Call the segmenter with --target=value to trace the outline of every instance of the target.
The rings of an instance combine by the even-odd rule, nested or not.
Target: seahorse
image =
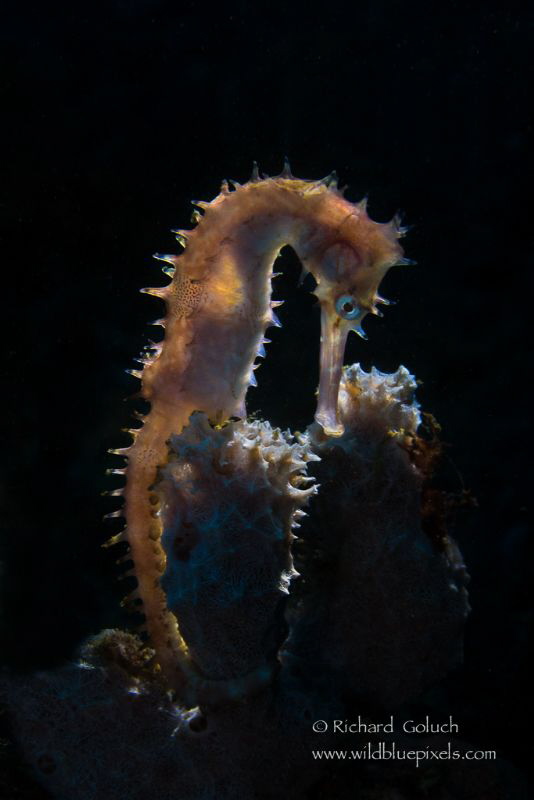
[[[175,615],[169,610],[161,580],[165,564],[159,496],[153,489],[158,469],[167,461],[169,437],[180,433],[195,411],[204,412],[213,425],[222,426],[232,417],[246,418],[245,396],[249,387],[257,384],[254,375],[256,357],[265,357],[266,328],[280,325],[274,309],[282,302],[270,299],[274,263],[282,247],[290,244],[302,263],[303,275],[312,273],[321,310],[320,375],[316,419],[329,437],[343,434],[337,407],[346,338],[351,330],[365,338],[361,323],[367,314],[380,314],[377,305],[389,303],[378,294],[379,283],[392,265],[409,263],[398,240],[404,232],[397,215],[388,223],[375,222],[367,215],[366,200],[353,204],[345,198],[334,173],[319,181],[294,178],[286,159],[282,173],[276,177],[260,176],[256,163],[251,178],[243,185],[223,181],[219,194],[210,202],[196,201],[193,215],[194,229],[173,231],[184,250],[181,255],[156,255],[171,280],[167,286],[140,290],[166,301],[166,316],[155,323],[165,328],[164,339],[141,357],[142,370],[131,372],[142,381],[140,394],[150,405],[150,412],[141,419],[142,427],[131,430],[134,440],[130,447],[111,451],[128,459],[125,469],[112,471],[126,475],[126,486],[111,493],[124,496],[124,508],[111,516],[125,515],[126,529],[108,542],[127,541],[137,585],[129,599],[142,605],[148,636],[160,669],[169,686],[180,692],[192,675],[191,661]]]

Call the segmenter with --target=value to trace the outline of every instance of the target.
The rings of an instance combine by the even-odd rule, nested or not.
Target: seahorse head
[[[336,188],[329,188],[324,208],[329,212],[309,241],[299,248],[299,255],[306,269],[310,271],[318,284],[315,291],[321,306],[321,334],[320,379],[316,418],[329,436],[340,436],[344,431],[337,413],[338,396],[345,346],[349,332],[353,331],[366,340],[362,322],[367,314],[381,315],[377,305],[390,303],[378,293],[379,283],[392,265],[414,263],[404,257],[398,240],[405,232],[397,215],[390,222],[382,223],[371,220],[366,211],[366,200],[356,204],[349,203]]]

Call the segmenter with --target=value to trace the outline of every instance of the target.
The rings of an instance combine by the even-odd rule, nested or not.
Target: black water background
[[[225,5],[117,0],[102,6],[3,5],[0,32],[0,80],[3,143],[0,170],[2,259],[3,381],[2,535],[0,557],[5,567],[1,657],[17,670],[48,668],[71,656],[81,640],[104,627],[126,624],[113,555],[98,547],[109,533],[100,517],[115,506],[99,494],[110,485],[103,471],[117,462],[105,450],[128,442],[119,430],[129,422],[127,398],[137,385],[124,371],[152,334],[144,323],[160,315],[159,301],[136,294],[139,287],[165,282],[150,254],[174,249],[170,228],[188,226],[191,198],[211,199],[223,177],[246,181],[254,158],[269,175],[279,172],[286,153],[297,176],[317,178],[336,168],[352,200],[369,193],[371,215],[384,221],[400,208],[413,228],[405,247],[418,266],[390,271],[382,292],[400,303],[366,324],[370,342],[353,339],[346,359],[392,371],[402,362],[423,381],[419,399],[441,422],[449,454],[443,479],[450,488],[471,487],[480,507],[458,518],[455,532],[470,567],[473,612],[468,625],[465,665],[441,685],[442,705],[460,718],[465,738],[498,751],[517,765],[527,758],[525,703],[530,689],[525,662],[527,626],[531,616],[531,568],[527,554],[527,515],[531,505],[529,430],[530,324],[532,257],[530,43],[532,47],[532,14],[519,4],[361,2],[311,10],[294,5],[277,11],[266,4],[229,3]],[[295,288],[298,272],[295,255],[287,251],[275,297],[288,297],[267,363],[257,374],[260,385],[252,405],[277,424],[301,427],[311,421],[317,376],[318,316],[304,292]]]

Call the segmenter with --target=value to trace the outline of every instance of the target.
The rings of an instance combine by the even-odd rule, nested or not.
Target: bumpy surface
[[[263,800],[331,797],[345,800],[347,795],[334,789],[337,765],[313,759],[313,749],[365,746],[370,737],[313,733],[313,720],[345,719],[351,709],[390,707],[414,697],[459,658],[461,628],[467,609],[463,565],[430,539],[421,527],[421,488],[424,477],[413,461],[405,439],[416,439],[420,413],[413,397],[415,381],[402,366],[395,375],[367,374],[357,366],[345,369],[340,394],[340,413],[346,429],[343,437],[328,439],[317,424],[298,441],[262,422],[239,422],[215,429],[198,413],[181,435],[171,438],[167,463],[161,467],[150,496],[165,530],[161,541],[167,555],[162,581],[170,606],[181,618],[193,671],[188,677],[192,703],[176,705],[155,650],[130,633],[107,630],[87,643],[80,661],[54,673],[19,678],[0,685],[11,712],[14,733],[41,783],[63,800],[147,800],[156,794],[160,800]],[[438,779],[435,766],[414,771],[403,764],[390,764],[377,787],[364,765],[351,764],[351,782],[360,797],[375,800],[422,797],[418,781],[424,782],[426,799],[504,800],[494,765],[442,763]],[[303,503],[316,491],[304,474],[306,466],[321,474],[323,483],[297,540],[291,535]],[[399,747],[436,747],[436,737],[416,743],[398,735],[392,737]],[[277,669],[262,686],[262,671],[282,643]],[[295,586],[291,549],[297,547],[301,589]],[[288,588],[290,607],[283,613]]]
[[[198,672],[187,679],[198,683],[198,674],[216,681],[225,681],[232,697],[269,677],[286,630],[283,613],[290,582],[295,573],[290,548],[293,528],[297,526],[302,507],[316,491],[312,478],[305,476],[307,462],[318,459],[305,439],[297,444],[291,435],[260,421],[231,423],[220,429],[214,429],[203,414],[195,414],[182,434],[171,437],[168,463],[160,469],[153,491],[158,496],[163,529],[162,544],[167,562],[160,582],[167,596],[168,608],[177,616],[190,658]]]
[[[197,710],[182,710],[171,705],[156,685],[146,683],[144,690],[130,689],[129,666],[126,656],[135,654],[136,640],[126,643],[121,634],[122,670],[110,664],[84,667],[71,665],[56,672],[18,679],[10,684],[10,701],[13,705],[14,732],[37,776],[57,800],[152,800],[247,800],[294,795],[317,778],[320,768],[309,764],[309,751],[313,737],[308,723],[304,728],[293,698],[275,697],[269,690],[245,703],[235,703],[223,706],[205,716]],[[116,632],[110,631],[108,637],[112,643]],[[306,775],[298,774],[306,764]]]
[[[416,437],[420,419],[419,408],[413,396],[417,382],[404,366],[391,376],[375,369],[365,373],[358,364],[344,370],[340,393],[340,414],[346,430],[343,436],[334,440],[326,437],[318,425],[311,426],[310,439],[321,460],[315,471],[322,486],[307,527],[301,561],[309,567],[306,599],[295,614],[293,630],[287,652],[306,661],[320,663],[335,676],[336,683],[354,694],[387,706],[398,705],[414,697],[462,658],[463,624],[469,609],[466,589],[467,575],[458,550],[450,538],[440,550],[422,528],[421,488],[426,476],[411,461],[405,442]],[[336,524],[332,530],[332,509],[336,509]]]
[[[511,768],[509,764],[475,761],[447,761],[423,763],[416,769],[411,762],[361,764],[319,761],[312,757],[312,749],[365,746],[368,735],[344,737],[313,733],[310,726],[313,719],[343,718],[343,711],[301,696],[294,686],[280,685],[276,691],[268,690],[244,703],[226,705],[205,716],[197,710],[183,711],[172,707],[155,689],[129,695],[124,689],[129,684],[107,664],[107,668],[69,665],[57,672],[25,677],[11,682],[9,689],[14,730],[26,757],[54,800],[205,800],[323,800],[506,800],[527,797],[526,792],[510,794]],[[437,736],[396,738],[397,746],[410,749],[447,748],[446,738]],[[133,641],[121,645],[132,654],[140,646]],[[469,743],[455,740],[454,747],[461,751],[469,749]]]

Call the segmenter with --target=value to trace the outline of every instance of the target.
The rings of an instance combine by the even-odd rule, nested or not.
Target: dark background
[[[116,580],[115,555],[99,547],[112,531],[100,518],[115,505],[99,494],[110,485],[104,469],[118,464],[105,450],[129,442],[120,429],[128,423],[136,381],[124,372],[155,330],[145,323],[161,315],[160,301],[137,294],[138,287],[165,283],[152,252],[178,252],[169,228],[189,226],[190,198],[212,199],[224,177],[246,181],[254,158],[268,175],[280,172],[285,153],[298,177],[318,178],[336,168],[353,201],[369,192],[371,216],[386,221],[400,208],[413,229],[405,241],[406,252],[419,266],[391,269],[382,292],[400,303],[365,323],[370,342],[351,340],[346,360],[391,371],[403,362],[423,382],[418,399],[441,422],[447,447],[442,480],[451,491],[470,488],[480,506],[459,516],[454,530],[473,576],[464,665],[434,690],[437,701],[459,721],[463,737],[521,766],[528,759],[526,639],[531,607],[526,518],[532,494],[527,431],[532,248],[530,146],[532,15],[520,4],[410,3],[382,0],[310,8],[237,2],[216,5],[152,0],[116,0],[103,6],[4,6],[0,37],[0,79],[3,144],[0,171],[4,337],[2,526],[0,560],[3,564],[2,660],[18,671],[49,668],[71,657],[81,640],[105,627],[130,624],[118,604],[125,591]],[[277,424],[302,427],[312,420],[318,369],[319,321],[310,296],[295,287],[299,270],[294,253],[287,251],[274,296],[287,298],[268,358],[249,403]]]

